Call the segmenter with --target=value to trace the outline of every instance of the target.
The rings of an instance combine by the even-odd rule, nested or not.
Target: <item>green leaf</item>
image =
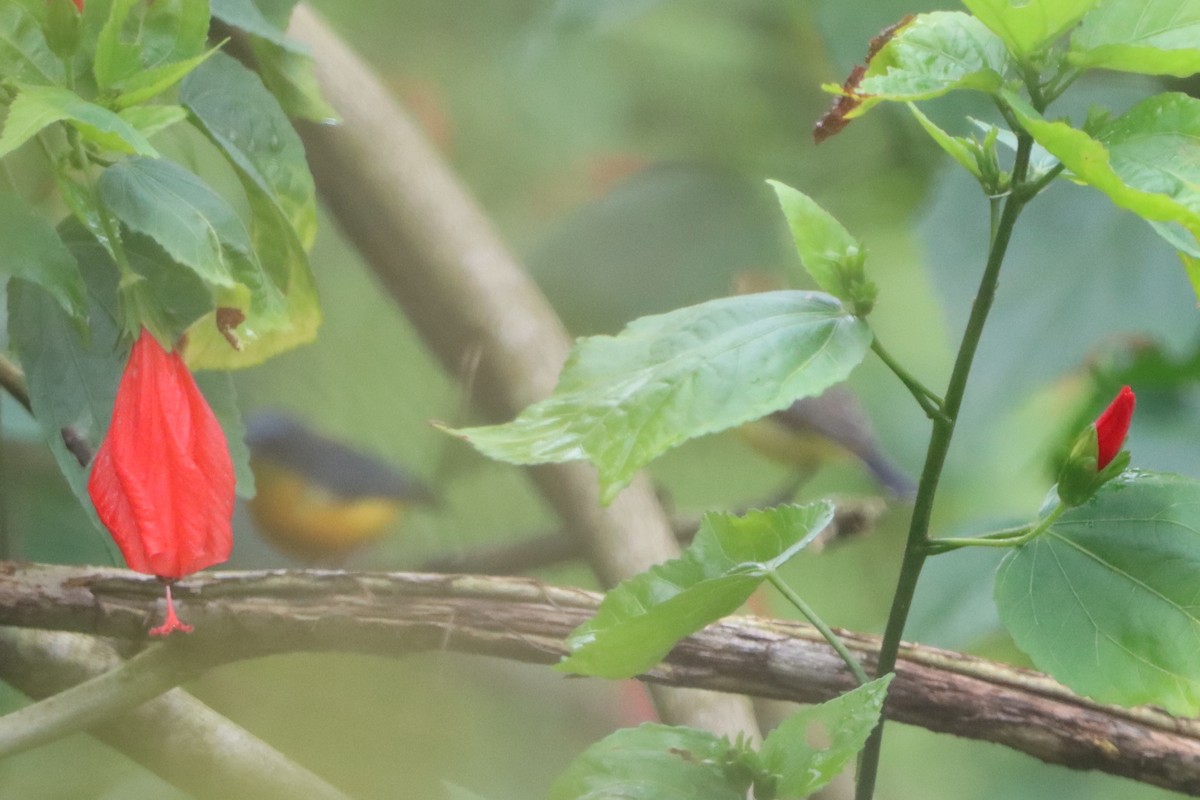
[[[1098,701],[1130,706],[1151,703],[1188,718],[1200,713],[1200,616],[1196,603],[1196,576],[1200,571],[1200,483],[1177,475],[1129,472],[1102,487],[1090,502],[1065,512],[1046,533],[1007,555],[997,576],[996,599],[1002,619],[1018,646],[1030,655],[1036,665],[1076,691]]]
[[[268,89],[275,95],[284,111],[292,116],[324,124],[332,124],[340,121],[339,114],[323,99],[313,70],[314,64],[310,56],[265,39],[252,37],[251,44],[260,76]]]
[[[250,42],[260,77],[266,86],[275,96],[287,114],[320,123],[338,122],[338,115],[322,98],[313,73],[313,63],[306,45],[286,36],[285,28],[294,3],[283,2],[265,10],[251,0],[213,0],[213,15],[250,35]]]
[[[1188,252],[1180,252],[1179,255],[1192,288],[1195,295],[1200,299],[1200,258]]]
[[[680,557],[657,566],[618,585],[607,594],[593,618],[576,629],[567,640],[572,653],[557,666],[560,670],[608,678],[633,677],[658,663],[679,640],[730,613],[743,604],[770,572],[774,571],[812,541],[832,520],[833,505],[822,502],[801,506],[787,506],[751,511],[741,517],[717,512],[706,514],[694,541]]]
[[[280,30],[286,30],[295,8],[300,0],[252,0],[263,18]]]
[[[146,101],[174,85],[216,50],[203,51],[209,16],[206,2],[170,2],[142,3],[135,0],[117,0],[112,5],[108,19],[99,35],[93,69],[99,88],[114,96],[113,105],[120,109]]]
[[[118,268],[104,248],[80,223],[72,219],[59,227],[63,242],[80,265],[87,287],[87,331],[79,331],[48,292],[23,280],[9,281],[9,336],[25,371],[35,415],[48,443],[77,497],[102,532],[86,490],[87,473],[64,444],[60,430],[69,427],[94,453],[106,432],[127,349],[120,341],[117,292]],[[203,311],[203,297],[195,294],[196,287],[203,288],[193,274],[170,261],[152,239],[134,235],[122,241],[134,269],[146,279],[176,325]],[[226,433],[237,474],[239,496],[253,495],[253,480],[232,387],[224,374],[197,378]],[[111,540],[106,531],[102,536],[112,552]]]
[[[78,321],[82,321],[86,313],[85,286],[74,258],[60,239],[55,229],[43,216],[17,196],[6,192],[0,192],[0,260],[0,273],[27,280],[40,286],[48,292],[66,313]]]
[[[118,87],[120,92],[113,100],[114,107],[123,109],[148,101],[178,83],[203,62],[218,52],[217,47],[191,58],[145,69],[123,81]]]
[[[1009,65],[1009,56],[1003,42],[976,19],[962,12],[933,12],[916,16],[913,21],[899,30],[871,60],[864,77],[855,91],[855,96],[861,96],[862,105],[846,114],[848,118],[859,116],[877,103],[884,101],[913,101],[934,98],[957,89],[970,89],[993,93],[998,91]]]
[[[277,205],[251,182],[243,181],[254,215],[252,235],[255,251],[263,254],[268,273],[260,275],[250,270],[235,270],[235,276],[248,291],[223,292],[217,301],[220,307],[236,308],[246,315],[246,323],[237,331],[242,345],[240,351],[230,348],[211,315],[200,321],[189,333],[188,365],[193,369],[235,369],[254,365],[290,348],[312,341],[322,320],[315,285],[304,249],[289,222]]]
[[[509,424],[465,429],[456,432],[490,457],[519,464],[590,460],[599,468],[602,500],[609,502],[643,465],[687,439],[723,430],[785,408],[797,399],[818,394],[846,378],[864,356],[872,339],[869,328],[831,296],[816,292],[782,291],[719,299],[634,321],[617,336],[586,337],[576,343],[552,396],[528,408]]]
[[[0,73],[5,80],[32,85],[62,85],[65,81],[65,68],[61,60],[51,49],[37,20],[23,7],[13,4],[0,10]]]
[[[116,317],[116,268],[95,239],[73,220],[58,229],[63,241],[80,265],[87,286],[88,330],[80,331],[52,295],[38,286],[20,279],[8,282],[8,335],[25,373],[34,414],[46,441],[70,487],[93,522],[98,535],[113,556],[113,564],[121,563],[109,536],[97,518],[86,490],[87,473],[63,441],[62,430],[69,428],[74,436],[94,453],[107,427],[118,382],[124,365],[123,348],[119,347]]]
[[[45,13],[43,28],[48,44],[57,56],[65,62],[71,60],[76,54],[81,43],[82,19],[73,4],[54,1],[40,4],[30,0],[26,0],[22,4],[37,17],[43,9]]]
[[[168,127],[186,118],[188,113],[181,106],[171,105],[140,105],[123,109],[119,112],[119,116],[135,128],[145,137],[149,138]]]
[[[308,48],[298,41],[288,38],[280,25],[268,18],[253,0],[212,0],[211,7],[213,16],[230,25],[255,36],[301,53],[308,53]]]
[[[122,243],[126,259],[133,271],[147,282],[149,291],[154,300],[156,323],[160,325],[163,333],[177,339],[195,322],[214,308],[213,291],[195,272],[178,263],[151,237],[126,229],[122,234]]]
[[[771,732],[764,742],[760,752],[764,768],[778,776],[776,785],[780,797],[797,798],[807,797],[827,784],[852,762],[871,732],[879,723],[888,688],[895,674],[888,674],[822,704],[806,708],[792,715]],[[814,727],[821,730],[829,743],[822,747],[812,747],[810,733]]]
[[[982,176],[978,162],[974,154],[978,145],[970,139],[950,135],[931,120],[913,103],[908,103],[907,107],[922,127],[941,149],[949,155],[965,169],[977,178]]]
[[[180,101],[195,117],[198,125],[223,152],[245,182],[251,182],[268,195],[282,210],[305,249],[311,246],[316,230],[315,187],[307,165],[303,145],[278,103],[258,77],[227,55],[217,54],[185,79],[180,91]]]
[[[224,199],[188,170],[170,161],[159,159],[131,158],[115,164],[104,171],[97,184],[102,202],[129,228],[152,237],[178,262],[190,268],[205,281],[214,286],[231,287],[236,283],[231,271],[232,250],[242,254],[251,252],[250,236],[240,218]]]
[[[316,231],[315,189],[301,142],[276,100],[253,73],[221,53],[184,79],[179,96],[205,134],[222,150],[236,171],[251,205],[251,241],[267,273],[256,281],[238,276],[249,291],[223,295],[218,305],[240,309],[247,317],[238,334],[243,346],[241,351],[231,350],[212,319],[202,321],[191,333],[187,362],[195,369],[228,369],[254,365],[275,354],[313,339],[321,320],[315,286],[305,253]]]
[[[549,800],[709,800],[745,800],[750,785],[748,770],[738,767],[742,753],[726,740],[702,730],[653,724],[644,724],[636,728],[621,729],[595,744],[578,757],[554,783],[549,794]]]
[[[236,475],[237,495],[244,498],[252,498],[255,494],[254,475],[250,467],[250,453],[245,441],[246,434],[240,410],[237,404],[236,391],[229,373],[216,373],[210,372],[195,376],[197,383],[221,425],[228,444]]]
[[[157,153],[143,135],[112,111],[84,100],[73,92],[61,87],[22,85],[16,98],[11,105],[0,140],[0,157],[7,155],[51,124],[64,121],[80,132],[84,139],[106,149],[157,158]]]
[[[1005,98],[1023,127],[1042,145],[1069,168],[1075,178],[1102,191],[1117,205],[1153,222],[1176,223],[1195,237],[1200,236],[1200,101],[1180,93],[1164,93],[1147,98],[1105,126],[1096,139],[1064,122],[1051,122],[1044,119],[1019,97],[1005,92]],[[1164,228],[1155,227],[1163,235]]]
[[[124,41],[123,31],[134,8],[140,6],[139,0],[113,0],[109,10],[109,14],[97,38],[93,69],[97,84],[100,89],[107,89],[115,85],[125,78],[137,73],[142,67],[141,52],[136,41]]]
[[[1081,25],[1072,36],[1068,58],[1072,64],[1085,68],[1101,68],[1138,73],[1184,77],[1200,71],[1200,3],[1195,0],[1105,0],[1084,17]]]
[[[767,181],[775,190],[792,234],[801,262],[820,288],[847,303],[860,316],[865,315],[873,305],[878,287],[866,280],[863,268],[866,253],[858,240],[851,236],[839,222],[808,196],[784,184],[774,181]]]
[[[984,24],[1002,38],[1014,55],[1023,60],[1046,47],[1076,24],[1097,4],[1098,0],[963,0],[964,5]]]

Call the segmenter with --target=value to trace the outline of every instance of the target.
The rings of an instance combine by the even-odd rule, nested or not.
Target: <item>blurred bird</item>
[[[819,396],[799,399],[787,408],[739,427],[738,431],[744,440],[762,454],[808,475],[827,463],[850,455],[858,460],[881,486],[897,498],[910,499],[916,492],[915,483],[883,454],[869,418],[853,390],[845,383],[832,386]],[[734,277],[734,290],[738,295],[783,289],[785,285],[776,274],[747,269]]]
[[[823,465],[848,455],[857,458],[883,488],[898,498],[909,499],[915,494],[916,487],[913,481],[881,452],[869,419],[853,391],[844,384],[837,384],[818,396],[800,399],[785,409],[741,426],[738,431],[745,441],[765,456],[806,473],[814,472]]]
[[[246,434],[257,491],[249,506],[252,518],[265,539],[280,550],[309,562],[337,563],[355,549],[385,534],[409,506],[436,503],[434,493],[418,480],[391,465],[310,430],[289,416],[273,412],[254,415],[247,420]]]

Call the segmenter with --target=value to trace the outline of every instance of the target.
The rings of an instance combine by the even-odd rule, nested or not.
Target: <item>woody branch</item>
[[[178,645],[210,653],[222,661],[288,651],[350,651],[397,656],[432,650],[448,650],[540,664],[554,663],[566,652],[565,635],[594,611],[599,596],[585,591],[544,585],[530,579],[420,574],[262,571],[200,574],[179,583],[177,593],[198,629]],[[1002,744],[1051,763],[1112,773],[1200,797],[1200,722],[1175,718],[1156,710],[1110,708],[1076,696],[1045,676],[956,653],[918,646],[904,647],[886,710],[888,718],[933,730]],[[824,701],[852,687],[853,681],[840,659],[810,627],[798,623],[740,617],[727,619],[683,641],[663,664],[641,677],[648,682],[810,703]],[[0,572],[0,624],[76,631],[107,636],[141,638],[154,611],[160,589],[154,580],[122,570],[11,564]],[[875,637],[843,633],[848,646],[871,660],[879,645]]]

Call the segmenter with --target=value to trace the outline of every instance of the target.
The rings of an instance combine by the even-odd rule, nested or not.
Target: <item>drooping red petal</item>
[[[109,529],[131,569],[172,580],[226,560],[232,547],[231,519],[234,501],[235,477],[224,433],[178,352],[167,353],[145,329],[133,348],[120,383],[108,432],[94,462],[87,487],[100,519]]]
[[[1104,469],[1120,451],[1129,430],[1136,401],[1133,391],[1126,385],[1120,391],[1116,397],[1097,419],[1095,423],[1098,443],[1097,464],[1098,471]]]

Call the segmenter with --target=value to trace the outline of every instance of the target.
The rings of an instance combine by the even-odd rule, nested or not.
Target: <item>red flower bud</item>
[[[1135,396],[1130,387],[1125,385],[1108,407],[1100,414],[1095,423],[1098,441],[1097,470],[1103,470],[1120,451],[1127,435],[1135,405]]]
[[[107,526],[130,568],[170,581],[227,560],[232,546],[231,526],[236,480],[224,432],[177,351],[168,354],[145,328],[133,348],[121,379],[108,431],[93,463],[87,489],[101,521]],[[189,628],[177,620],[167,585],[167,624],[150,631],[154,636]]]

